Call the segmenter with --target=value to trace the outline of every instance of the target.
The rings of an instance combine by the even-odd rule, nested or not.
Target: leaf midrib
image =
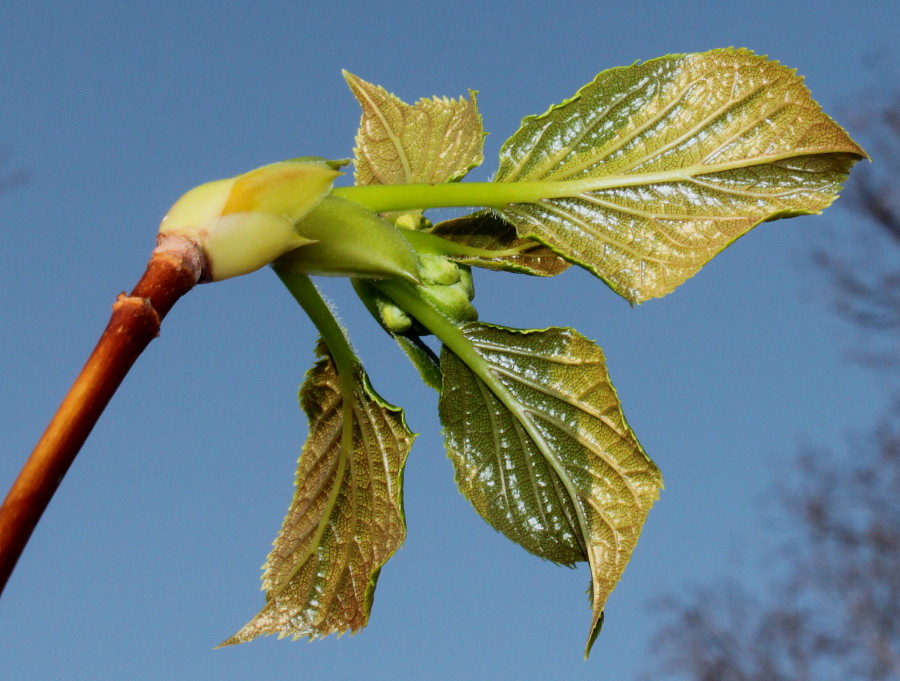
[[[842,146],[828,149],[810,147],[795,148],[775,153],[713,164],[698,163],[669,170],[646,173],[603,175],[589,178],[552,181],[445,183],[434,185],[419,183],[409,184],[339,187],[332,190],[332,194],[355,202],[375,212],[398,210],[480,206],[502,210],[514,204],[539,204],[552,199],[579,198],[596,191],[681,182],[698,182],[700,177],[736,170],[744,170],[804,157],[827,156],[841,153],[862,157],[858,147]],[[738,190],[715,187],[720,191],[753,198],[759,194]],[[761,194],[768,199],[772,194]]]
[[[372,99],[368,91],[360,88],[356,88],[357,92],[361,93],[375,113],[390,140],[395,148],[397,152],[403,168],[404,176],[408,181],[412,176],[411,168],[403,146],[402,141],[396,134],[379,106]],[[370,159],[369,164],[371,168],[375,168],[376,166]],[[399,116],[403,117],[403,112],[398,112]],[[381,178],[383,183],[385,178]]]
[[[556,399],[575,408],[584,414],[599,421],[609,428],[621,441],[627,441],[628,433],[623,431],[604,414],[588,408],[580,398],[571,396],[527,380],[493,364],[493,371],[506,376],[511,380]],[[526,405],[524,410],[534,418],[538,418],[554,426],[584,447],[588,451],[595,453],[595,449],[598,445],[572,429],[570,425],[546,412],[542,412]],[[617,462],[609,458],[598,455],[599,458],[624,480],[637,506],[643,508],[641,490],[635,486],[629,478],[626,471],[619,466]]]

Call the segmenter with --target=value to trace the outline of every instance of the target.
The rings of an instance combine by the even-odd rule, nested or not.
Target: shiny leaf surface
[[[381,87],[369,83],[345,71],[343,75],[363,110],[359,131],[356,138],[355,180],[357,185],[379,184],[434,183],[458,180],[483,161],[483,130],[474,91],[468,100],[462,97],[458,100],[443,98],[422,99],[410,106]]]
[[[633,303],[664,295],[693,275],[716,254],[761,221],[821,211],[834,200],[852,164],[865,154],[813,101],[801,78],[791,69],[742,49],[723,49],[700,54],[675,55],[604,72],[570,99],[540,115],[525,118],[519,131],[503,145],[497,182],[537,182],[571,184],[569,189],[531,204],[514,204],[501,211],[523,237],[534,237],[605,280],[614,290]]]
[[[445,348],[442,354],[444,385],[440,401],[440,413],[460,489],[489,524],[523,547],[546,559],[565,564],[587,559],[592,573],[592,635],[599,624],[604,604],[628,563],[648,513],[662,486],[660,472],[641,448],[624,417],[599,347],[573,330],[558,328],[524,331],[471,322],[461,329],[472,350],[457,354]]]
[[[317,350],[320,358],[307,376],[299,397],[309,419],[309,435],[299,461],[294,498],[264,568],[263,587],[266,592],[266,606],[224,645],[248,641],[260,635],[271,635],[317,638],[332,633],[355,631],[367,624],[378,571],[405,539],[401,484],[403,467],[413,439],[403,420],[402,411],[384,402],[373,390],[361,368],[351,377],[340,377],[324,343]]]

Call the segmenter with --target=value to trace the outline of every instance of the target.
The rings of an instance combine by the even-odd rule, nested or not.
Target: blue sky
[[[842,339],[807,255],[820,230],[858,228],[838,207],[825,216],[763,224],[669,297],[632,309],[590,276],[573,270],[551,281],[478,272],[476,301],[483,320],[518,327],[573,326],[602,345],[630,423],[665,475],[666,491],[652,512],[632,563],[608,604],[606,624],[588,663],[580,657],[589,619],[587,570],[559,568],[527,554],[488,527],[455,490],[436,415],[436,399],[338,279],[325,282],[379,392],[405,409],[410,427],[419,433],[406,474],[407,544],[382,571],[370,626],[359,635],[310,643],[271,639],[212,651],[260,607],[259,569],[290,500],[295,461],[306,432],[295,391],[313,358],[315,332],[270,271],[197,289],[175,307],[157,340],[129,376],[60,489],[0,601],[0,656],[5,679],[179,679],[631,679],[645,670],[655,622],[653,599],[729,571],[757,587],[777,564],[760,562],[778,543],[761,501],[799,443],[839,444],[843,431],[868,424],[884,398],[867,376],[844,361]],[[276,160],[304,155],[351,155],[359,112],[339,73],[345,68],[407,99],[477,90],[488,136],[485,165],[470,177],[489,178],[500,145],[524,117],[567,97],[601,70],[670,53],[743,45],[797,68],[828,113],[846,111],[881,75],[898,73],[895,41],[900,12],[894,2],[691,2],[421,3],[184,3],[52,2],[5,0],[0,7],[0,147],[10,156],[5,170],[28,169],[31,182],[0,197],[0,315],[0,421],[5,443],[0,459],[0,485],[4,493],[105,325],[112,300],[140,277],[163,213],[187,188]]]

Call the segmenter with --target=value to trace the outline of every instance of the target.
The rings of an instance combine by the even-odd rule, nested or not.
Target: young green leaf
[[[277,269],[288,269],[300,273],[330,276],[385,277],[398,277],[413,281],[418,281],[418,267],[417,256],[413,248],[393,224],[352,202],[335,196],[327,196],[295,227],[298,233],[310,241],[302,248],[296,248],[280,258],[275,265]]]
[[[221,645],[240,643],[272,632],[284,636],[315,638],[359,629],[367,623],[379,570],[405,539],[405,523],[402,505],[402,470],[414,437],[405,425],[401,410],[383,401],[372,388],[362,368],[357,365],[352,376],[339,375],[334,360],[323,342],[316,349],[320,358],[308,374],[300,395],[302,405],[309,418],[309,435],[299,461],[294,498],[264,568],[263,587],[266,592],[266,605],[248,624]]]
[[[539,276],[554,276],[568,268],[571,264],[540,242],[519,237],[513,225],[490,211],[483,211],[471,215],[449,220],[436,224],[429,232],[434,235],[461,245],[487,252],[477,255],[455,256],[456,261],[469,265],[488,269],[508,271]]]
[[[495,528],[531,552],[564,565],[587,559],[591,567],[593,616],[588,648],[601,619],[603,607],[632,554],[647,515],[662,486],[660,472],[641,448],[624,417],[599,347],[573,330],[560,328],[523,331],[472,322],[460,328],[460,335],[446,335],[442,361],[444,381],[440,402],[440,413],[460,489],[478,511]]]
[[[474,92],[469,100],[462,98],[456,100],[444,98],[423,99],[411,106],[385,90],[344,71],[344,77],[363,110],[359,131],[356,138],[355,180],[357,185],[418,183],[438,183],[458,180],[483,161],[483,130]]]
[[[521,128],[502,148],[496,183],[547,183],[555,188],[532,202],[512,204],[500,211],[524,237],[535,238],[605,280],[618,293],[633,303],[664,295],[693,275],[716,254],[761,221],[819,212],[834,200],[852,165],[866,153],[835,123],[822,112],[795,71],[743,49],[722,49],[700,54],[675,55],[603,72],[571,98],[540,115],[525,118]]]

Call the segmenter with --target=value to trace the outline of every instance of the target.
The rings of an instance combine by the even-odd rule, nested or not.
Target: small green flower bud
[[[478,316],[477,311],[471,303],[465,288],[458,283],[449,286],[439,285],[424,285],[419,287],[420,294],[443,314],[450,319],[458,323],[477,320]]]
[[[460,277],[459,286],[465,291],[467,296],[470,301],[474,299],[475,295],[474,282],[471,272],[471,267],[467,265],[459,265]]]
[[[394,224],[399,228],[414,231],[429,230],[433,224],[419,212],[407,212],[399,215],[394,219]]]
[[[423,280],[428,284],[437,284],[447,286],[455,284],[460,281],[460,271],[459,267],[456,263],[441,255],[419,255],[419,267]]]
[[[379,311],[381,319],[385,327],[390,331],[394,333],[401,334],[409,330],[413,324],[411,317],[401,308],[395,304],[388,302],[380,302],[379,307]]]
[[[410,230],[418,230],[421,222],[421,216],[414,213],[405,213],[399,216],[398,216],[394,223],[397,227]]]

